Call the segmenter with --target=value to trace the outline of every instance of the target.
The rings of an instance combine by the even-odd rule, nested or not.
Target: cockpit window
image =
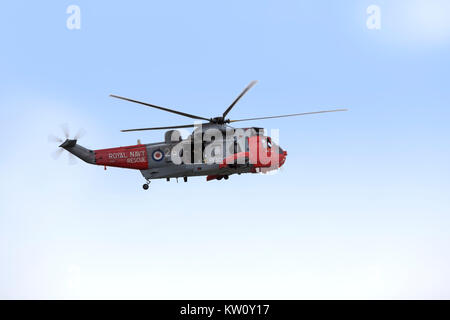
[[[272,146],[270,137],[266,137],[268,138],[261,138],[261,143],[263,147],[264,148],[271,149]]]

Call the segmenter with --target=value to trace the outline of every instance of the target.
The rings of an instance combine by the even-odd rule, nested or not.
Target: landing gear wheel
[[[144,190],[147,190],[149,188],[149,184],[147,182],[146,184],[142,184],[144,185],[142,186]]]
[[[226,180],[228,180],[229,176],[227,175],[225,175],[224,178]]]

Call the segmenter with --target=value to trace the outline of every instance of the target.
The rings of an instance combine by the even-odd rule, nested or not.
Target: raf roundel
[[[164,157],[164,155],[162,151],[160,150],[155,150],[152,154],[152,159],[155,161],[161,161]]]

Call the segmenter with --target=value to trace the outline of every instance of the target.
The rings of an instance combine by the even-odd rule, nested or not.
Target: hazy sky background
[[[0,173],[0,298],[265,298],[450,298],[450,131],[449,126],[450,2],[443,0],[403,1],[120,1],[5,1],[0,8],[0,127],[2,150]],[[68,122],[73,135],[81,127],[88,132],[79,144],[94,149],[134,144],[139,137],[144,143],[163,140],[163,132],[120,133],[119,129],[189,123],[189,119],[107,97],[110,92],[208,117],[218,116],[253,78],[260,81],[230,113],[231,119],[312,111],[330,108],[349,108],[350,112],[242,123],[280,129],[280,146],[289,152],[286,163],[278,174],[231,176],[228,181],[205,182],[205,177],[189,179],[189,183],[155,180],[148,191],[142,191],[143,179],[139,171],[91,166],[81,161],[71,167],[65,155],[55,162],[50,155],[58,146],[47,142],[48,133],[62,135],[59,125]],[[66,29],[66,9],[71,3],[81,6],[81,30]],[[381,8],[381,30],[368,30],[366,8],[373,3]]]

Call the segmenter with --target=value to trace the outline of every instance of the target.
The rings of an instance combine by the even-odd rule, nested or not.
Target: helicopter
[[[197,122],[192,124],[158,127],[138,128],[121,130],[121,132],[131,132],[153,130],[167,130],[164,135],[164,141],[142,144],[139,139],[136,145],[103,149],[91,150],[78,144],[81,133],[70,139],[67,128],[63,128],[65,135],[65,140],[50,135],[48,140],[60,142],[58,153],[64,150],[90,164],[104,166],[106,171],[107,166],[139,170],[146,181],[142,186],[144,190],[148,189],[152,179],[173,179],[183,178],[184,182],[188,182],[188,177],[199,176],[206,176],[206,181],[217,180],[228,180],[231,175],[249,173],[266,173],[270,171],[279,169],[286,161],[287,153],[268,136],[264,135],[264,129],[257,127],[234,128],[229,124],[238,122],[336,112],[347,111],[347,109],[337,109],[241,119],[227,119],[228,114],[237,103],[258,81],[251,81],[219,117],[208,118],[112,94],[111,97],[157,109],[193,119]],[[180,129],[184,128],[195,128],[186,139],[182,139]]]

